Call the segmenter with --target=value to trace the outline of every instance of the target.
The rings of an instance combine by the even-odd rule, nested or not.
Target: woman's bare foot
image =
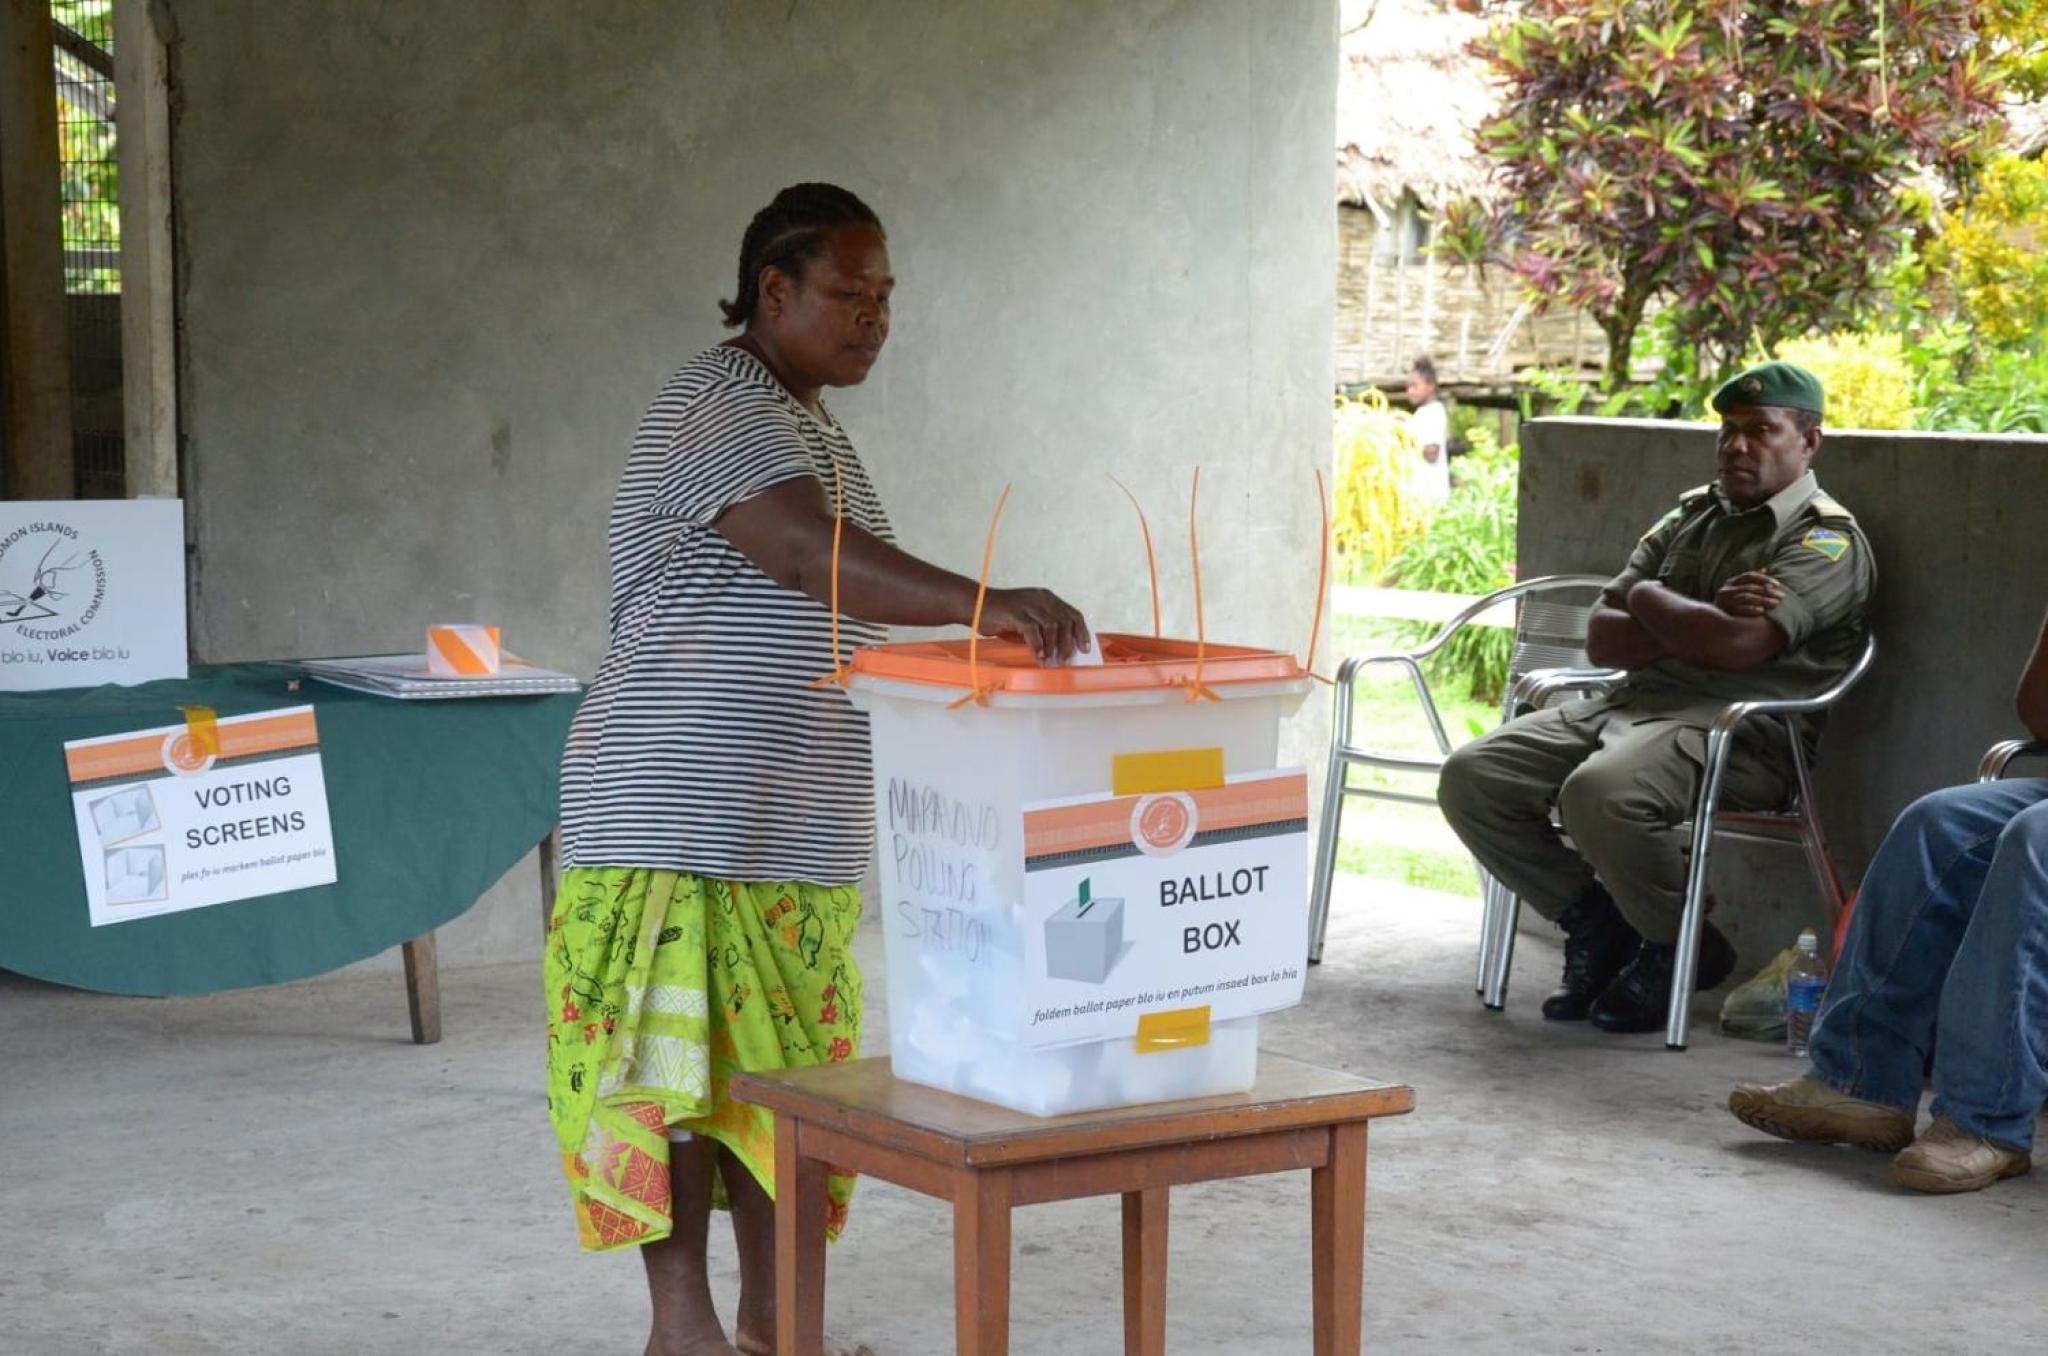
[[[741,1356],[774,1356],[775,1342],[772,1320],[765,1328],[751,1328],[743,1323],[735,1335],[734,1346]],[[836,1340],[828,1334],[824,1341],[822,1349],[824,1356],[877,1356],[872,1348],[865,1344],[848,1344]]]
[[[656,1333],[651,1335],[644,1356],[737,1356],[735,1347],[727,1341],[722,1330],[714,1328],[711,1332],[669,1333]]]

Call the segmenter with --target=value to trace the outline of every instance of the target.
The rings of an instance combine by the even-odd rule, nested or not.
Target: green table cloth
[[[197,666],[189,680],[0,695],[0,968],[86,989],[140,995],[195,994],[299,979],[365,958],[445,924],[465,910],[548,833],[558,818],[558,762],[577,695],[406,701],[361,694],[315,682],[290,663]],[[334,841],[337,884],[101,926],[90,926],[63,746],[66,741],[180,723],[183,705],[209,706],[222,717],[307,704],[315,706]]]

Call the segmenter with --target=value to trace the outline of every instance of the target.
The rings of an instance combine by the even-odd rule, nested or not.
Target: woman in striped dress
[[[731,1074],[846,1060],[858,1053],[864,990],[851,948],[874,828],[868,726],[837,685],[816,683],[890,626],[968,623],[977,583],[900,552],[866,470],[820,392],[863,382],[888,336],[892,279],[882,226],[857,196],[828,184],[786,188],[747,227],[727,324],[743,332],[688,361],[657,394],[634,439],[610,520],[611,642],[570,734],[562,770],[563,877],[545,953],[550,1107],[585,1249],[639,1247],[653,1300],[652,1356],[773,1350],[773,1117],[726,1095]],[[989,590],[983,629],[1023,638],[1049,661],[1089,645],[1081,614],[1044,589]],[[712,1308],[704,1256],[711,1208],[730,1208],[743,1278],[735,1335],[729,1343]],[[830,599],[835,506],[843,498],[839,651],[834,653]],[[840,1233],[852,1182],[835,1177],[822,1230]]]

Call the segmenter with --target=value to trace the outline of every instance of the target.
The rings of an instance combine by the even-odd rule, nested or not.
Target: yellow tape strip
[[[203,706],[183,706],[188,736],[193,756],[200,758],[220,755],[220,744],[216,712],[211,708]]]
[[[1114,755],[1112,789],[1115,796],[1143,795],[1217,787],[1225,784],[1223,749],[1214,747]]]
[[[1211,1007],[1205,1006],[1152,1013],[1140,1015],[1135,1041],[1136,1053],[1147,1054],[1204,1046],[1210,1042]]]

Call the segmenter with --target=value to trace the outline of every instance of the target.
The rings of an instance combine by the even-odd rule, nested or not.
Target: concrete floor
[[[445,1043],[410,1047],[396,979],[362,975],[197,1000],[139,1000],[87,995],[0,976],[0,1352],[60,1356],[112,1353],[638,1353],[646,1307],[635,1259],[577,1255],[542,1099],[535,971],[522,965],[444,974]],[[1503,1017],[1484,1013],[1470,990],[1476,905],[1351,881],[1305,1005],[1267,1021],[1268,1048],[1416,1086],[1419,1110],[1373,1131],[1370,1177],[1367,1343],[1376,1352],[1746,1352],[1780,1346],[1817,1352],[1983,1352],[2037,1348],[2048,1304],[2048,1172],[1963,1198],[1920,1198],[1890,1188],[1879,1156],[1787,1146],[1744,1130],[1721,1107],[1730,1083],[1792,1070],[1782,1053],[1699,1030],[1690,1054],[1666,1054],[1659,1041],[1544,1026],[1534,1009],[1557,961],[1541,942],[1524,943],[1520,987]],[[1174,1195],[1170,1348],[1175,1352],[1308,1352],[1306,1174],[1184,1189]],[[949,1219],[938,1204],[871,1181],[831,1262],[830,1323],[894,1356],[950,1351]],[[1117,1209],[1109,1200],[1032,1208],[1017,1216],[1013,1350],[1099,1356],[1120,1350]],[[737,1283],[729,1239],[718,1239],[715,1264],[723,1295]]]

